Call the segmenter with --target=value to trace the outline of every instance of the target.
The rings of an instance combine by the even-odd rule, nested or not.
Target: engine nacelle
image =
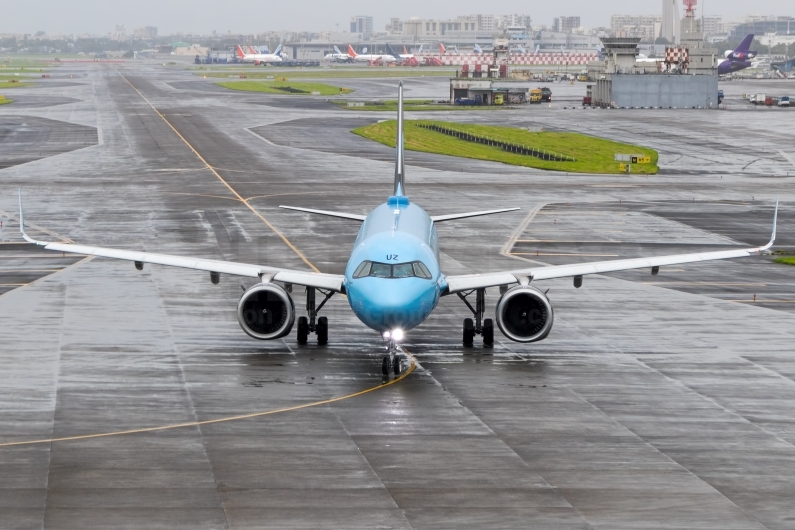
[[[541,340],[547,337],[552,327],[553,321],[553,309],[547,297],[539,289],[529,286],[516,286],[504,293],[498,302],[496,308],[496,320],[499,328],[505,336],[514,341],[527,343]]]
[[[238,304],[237,313],[237,319],[242,329],[251,337],[262,340],[270,340],[280,338],[291,332],[295,319],[295,310],[293,301],[287,292],[277,285],[270,283],[262,283],[249,288],[242,296]]]

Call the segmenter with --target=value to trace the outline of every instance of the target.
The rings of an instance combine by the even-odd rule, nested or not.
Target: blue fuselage
[[[405,197],[390,197],[387,202],[378,206],[367,216],[360,229],[345,271],[345,287],[349,303],[356,316],[371,329],[381,332],[399,329],[406,331],[417,326],[425,320],[436,306],[444,285],[444,276],[440,273],[437,231],[431,218],[422,208],[412,203]]]

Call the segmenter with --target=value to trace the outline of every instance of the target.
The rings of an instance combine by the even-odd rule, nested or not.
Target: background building
[[[580,26],[580,16],[562,16],[554,19],[553,23],[554,31],[566,33],[572,33],[576,31]]]
[[[350,33],[356,33],[361,34],[364,39],[369,38],[373,33],[373,18],[369,16],[355,16],[351,17],[350,26]]]
[[[795,18],[787,16],[770,16],[750,15],[745,22],[738,25],[731,30],[731,37],[742,39],[746,34],[752,33],[760,37],[769,33],[775,33],[778,35],[795,35]]]
[[[669,44],[674,44],[679,42],[680,34],[681,18],[676,0],[662,0],[662,19],[659,37],[664,38]]]
[[[612,15],[610,31],[613,36],[618,37],[638,37],[643,41],[650,42],[654,41],[659,35],[661,30],[662,15]]]

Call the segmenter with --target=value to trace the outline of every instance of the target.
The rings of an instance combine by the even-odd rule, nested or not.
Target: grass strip
[[[233,90],[277,94],[316,95],[330,96],[353,92],[351,89],[338,87],[321,83],[315,83],[284,81],[236,81],[234,82],[220,82],[215,84],[222,87]]]
[[[278,77],[286,77],[290,79],[309,78],[313,79],[334,78],[397,78],[420,77],[449,77],[455,74],[455,69],[447,70],[404,69],[394,68],[381,69],[367,68],[357,68],[345,70],[314,68],[316,69],[283,69],[279,70],[269,69],[263,72],[258,72],[250,70],[229,70],[225,71],[217,70],[206,70],[199,68],[194,75],[216,78],[228,78],[232,76],[236,77],[243,75],[250,79],[268,79]]]
[[[775,258],[774,261],[776,263],[790,265],[795,266],[795,257],[781,257],[779,258]]]
[[[0,96],[0,105],[2,105],[9,104],[13,102],[13,100]]]
[[[651,149],[572,132],[531,132],[517,128],[419,120],[405,121],[405,149],[475,159],[499,162],[512,165],[559,171],[599,174],[619,174],[619,163],[614,160],[614,154],[642,154],[651,158],[651,164],[635,164],[630,167],[633,174],[655,174],[657,170],[658,153]],[[507,143],[553,152],[572,157],[576,161],[560,161],[544,160],[531,156],[508,152],[499,147],[474,143],[417,126],[421,124],[442,126]],[[354,134],[394,147],[396,121],[391,120],[355,129]]]
[[[12,82],[9,80],[4,80],[0,79],[0,90],[9,89],[29,87],[36,86],[36,83],[24,82]]]

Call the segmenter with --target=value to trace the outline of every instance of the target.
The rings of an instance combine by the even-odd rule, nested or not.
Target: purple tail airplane
[[[754,36],[753,34],[748,34],[734,51],[726,51],[725,57],[727,58],[718,65],[718,75],[730,74],[752,66],[750,60],[756,57],[757,51],[750,51],[750,47]]]

